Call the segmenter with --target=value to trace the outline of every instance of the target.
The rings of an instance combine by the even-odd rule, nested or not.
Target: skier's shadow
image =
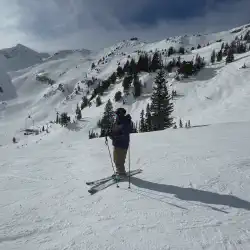
[[[189,201],[195,201],[207,204],[225,205],[231,207],[243,209],[248,210],[250,211],[250,202],[241,199],[235,196],[231,195],[225,195],[207,191],[195,189],[193,188],[187,188],[170,185],[162,184],[151,182],[134,177],[131,177],[131,183],[136,186],[140,188],[146,189],[163,193],[172,194],[173,194],[179,199]]]

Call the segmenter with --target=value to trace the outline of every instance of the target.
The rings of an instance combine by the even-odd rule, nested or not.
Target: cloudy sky
[[[83,48],[92,49],[96,49],[107,46],[124,39],[128,39],[132,36],[137,36],[144,40],[152,41],[165,38],[170,36],[202,32],[203,33],[222,30],[230,28],[250,22],[250,0],[0,0],[0,48],[10,47],[18,43],[21,43],[40,51],[52,51],[60,49]]]

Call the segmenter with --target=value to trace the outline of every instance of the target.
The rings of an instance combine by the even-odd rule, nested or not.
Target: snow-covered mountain
[[[224,45],[247,35],[250,30],[250,24],[229,30],[211,34],[186,35],[168,38],[151,43],[137,39],[126,40],[98,51],[75,50],[60,51],[44,59],[39,60],[39,54],[17,45],[21,52],[10,50],[7,54],[12,55],[12,63],[1,53],[1,65],[0,118],[0,180],[0,219],[2,223],[0,235],[0,248],[7,249],[98,249],[248,249],[250,244],[249,227],[250,198],[249,193],[249,169],[250,81],[250,60],[249,41],[243,41],[247,48],[244,53],[235,53],[233,62],[227,64],[225,55],[221,61],[210,62],[212,51],[219,52]],[[170,129],[160,132],[140,133],[131,135],[131,169],[142,168],[144,172],[132,179],[131,189],[127,190],[127,182],[121,183],[119,190],[113,186],[93,196],[89,196],[85,181],[100,178],[112,173],[108,151],[102,138],[88,140],[89,130],[100,133],[97,124],[101,117],[106,103],[110,100],[114,108],[124,107],[135,122],[139,121],[141,110],[145,109],[150,100],[156,72],[142,72],[138,74],[142,87],[142,95],[136,99],[131,93],[127,95],[123,94],[123,78],[119,78],[101,95],[102,105],[97,107],[96,98],[90,99],[96,87],[133,58],[137,62],[141,54],[147,52],[151,58],[156,51],[160,52],[165,66],[174,59],[184,61],[194,60],[198,53],[206,62],[206,66],[196,74],[183,79],[179,78],[175,68],[170,72],[166,72],[167,85],[170,93],[174,90],[178,94],[173,100],[174,108],[173,117],[177,124],[181,118],[183,122],[191,121],[191,129]],[[67,129],[55,123],[57,113],[67,112],[72,121],[76,120],[76,106],[81,106],[84,95],[92,103],[81,111],[82,119],[71,123]],[[114,98],[118,91],[122,92],[123,101],[116,102]],[[171,46],[177,52],[169,56],[168,51]],[[184,54],[177,51],[184,47]],[[14,136],[17,142],[11,143]]]
[[[0,67],[5,69],[7,71],[15,71],[26,68],[35,64],[40,63],[42,62],[43,58],[45,58],[49,56],[49,54],[45,53],[39,53],[21,44],[18,44],[14,47],[0,50]]]
[[[177,122],[179,118],[192,121],[196,125],[211,123],[231,122],[237,120],[248,120],[248,107],[244,104],[249,102],[248,68],[241,70],[243,64],[250,65],[249,52],[235,55],[236,59],[233,63],[226,65],[224,60],[211,65],[210,60],[212,50],[219,51],[223,43],[229,43],[237,37],[245,36],[249,29],[249,24],[234,29],[213,34],[182,36],[169,38],[151,43],[138,40],[125,40],[107,48],[93,52],[85,50],[67,51],[60,51],[32,67],[10,72],[11,79],[16,91],[17,98],[5,106],[5,119],[15,116],[16,121],[12,128],[10,134],[17,133],[25,125],[24,121],[28,114],[32,114],[37,125],[41,127],[49,121],[55,120],[55,111],[66,112],[74,118],[77,104],[81,105],[81,100],[84,95],[90,97],[93,90],[100,81],[105,80],[113,74],[119,65],[122,66],[133,57],[137,61],[141,52],[146,51],[151,57],[157,49],[161,54],[165,65],[174,58],[180,56],[182,60],[192,60],[198,53],[207,63],[206,67],[199,72],[197,76],[179,82],[175,78],[175,72],[168,74],[167,79],[169,87],[169,91],[176,90],[180,95],[174,102],[175,107],[174,116]],[[124,98],[126,102],[125,106],[135,121],[139,121],[139,114],[150,100],[155,73],[140,72],[139,76],[143,86],[143,95],[136,100],[131,96]],[[122,79],[118,79],[113,87],[109,89],[102,98],[103,104],[99,107],[95,107],[95,98],[92,102],[92,106],[82,110],[82,117],[88,117],[89,123],[81,123],[85,130],[96,129],[96,124],[103,112],[105,103],[110,99],[113,103],[114,108],[121,107],[122,103],[113,101],[116,91],[122,90]],[[168,56],[166,51],[172,46],[177,51],[183,46],[185,50],[185,55],[175,54]],[[42,74],[46,75],[47,83],[39,81],[37,76]],[[97,79],[95,84],[88,87],[86,83],[93,79]],[[27,55],[32,54],[31,59],[27,59],[30,65],[35,56],[28,50]],[[18,108],[18,116],[14,113],[18,102]],[[4,92],[1,98],[5,100],[9,98],[3,98]],[[47,84],[50,80],[53,84]],[[79,88],[80,92],[75,90]],[[95,67],[91,68],[94,63]]]

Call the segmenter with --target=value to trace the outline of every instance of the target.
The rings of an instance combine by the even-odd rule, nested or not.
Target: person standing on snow
[[[125,163],[128,147],[129,149],[130,138],[130,134],[132,131],[132,124],[131,117],[128,113],[126,116],[126,110],[123,108],[118,108],[115,113],[116,115],[116,120],[111,133],[110,138],[114,147],[113,156],[114,161],[116,168],[116,174],[121,175],[126,175],[125,167]]]

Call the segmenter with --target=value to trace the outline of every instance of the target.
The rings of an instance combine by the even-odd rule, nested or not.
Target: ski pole
[[[131,167],[130,153],[130,144],[129,146],[129,153],[128,151],[129,155],[129,187],[128,187],[130,190],[131,186],[130,188],[131,181],[130,177],[131,178],[130,172],[131,172],[130,166]]]
[[[105,144],[107,145],[108,149],[111,162],[111,163],[113,170],[113,171],[115,175],[115,171],[114,164],[113,163],[111,154],[109,146],[107,136],[105,139]]]
[[[111,162],[112,167],[113,169],[114,175],[116,175],[115,170],[115,169],[112,158],[109,146],[107,136],[105,138],[105,144],[107,145],[108,149]],[[117,187],[119,187],[117,178],[115,178],[116,180]]]

